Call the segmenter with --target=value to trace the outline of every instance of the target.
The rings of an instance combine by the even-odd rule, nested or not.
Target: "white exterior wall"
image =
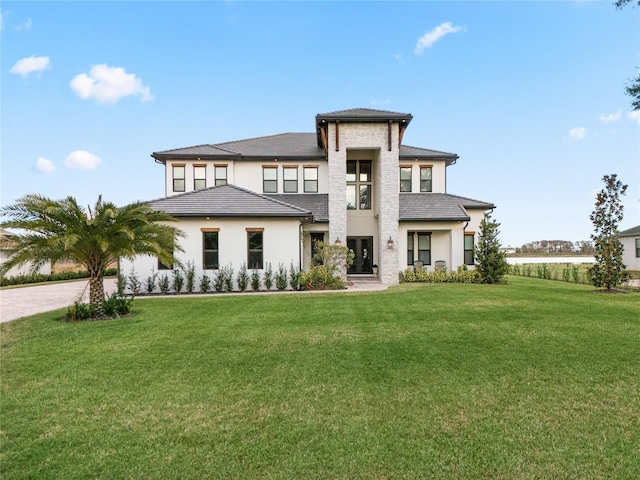
[[[446,193],[446,161],[419,161],[410,162],[402,161],[399,165],[408,167],[412,167],[411,176],[411,184],[412,188],[411,192],[418,193],[420,192],[420,166],[432,166],[432,193]]]
[[[207,187],[215,186],[215,165],[227,165],[227,183],[231,184],[259,193],[263,193],[263,166],[277,167],[278,193],[284,193],[284,183],[283,174],[284,166],[298,166],[298,193],[304,193],[304,166],[318,167],[318,193],[328,193],[328,170],[327,163],[323,161],[277,161],[268,161],[220,161],[184,160],[167,161],[165,167],[165,190],[167,197],[194,190],[194,178],[193,165],[206,165],[206,173]],[[173,165],[185,165],[185,192],[173,192]]]
[[[620,239],[623,246],[623,262],[626,266],[626,269],[629,270],[640,271],[640,258],[636,257],[636,251],[635,244],[636,238],[640,238],[640,237],[621,237]]]
[[[175,255],[185,266],[190,260],[194,263],[197,279],[203,275],[203,261],[202,228],[218,228],[219,266],[233,266],[235,279],[242,264],[247,262],[247,228],[263,228],[263,260],[265,268],[269,262],[275,272],[281,262],[289,270],[291,263],[298,269],[300,268],[301,243],[300,238],[299,219],[242,218],[225,220],[217,219],[208,220],[200,219],[181,219],[178,223],[173,225],[183,230],[187,236],[179,241],[184,251]],[[157,271],[158,262],[156,257],[144,256],[138,256],[134,263],[126,260],[121,260],[120,268],[123,275],[128,275],[134,265],[138,279],[142,282]],[[162,269],[161,274],[166,271]],[[212,271],[208,270],[210,276]]]
[[[445,260],[447,271],[455,271],[460,265],[464,264],[464,226],[466,222],[402,222],[398,234],[399,239],[398,243],[399,256],[398,271],[402,271],[409,267],[407,263],[407,235],[409,231],[414,232],[431,232],[431,265],[424,265],[425,270],[431,271],[435,269],[435,262],[439,260]]]
[[[27,276],[33,273],[33,264],[30,262],[19,266],[16,266],[8,270],[8,272],[3,276],[6,278],[21,276]],[[40,274],[47,275],[51,274],[51,264],[48,262],[34,271],[36,274]],[[10,253],[4,250],[0,250],[0,265],[4,264],[10,257]]]

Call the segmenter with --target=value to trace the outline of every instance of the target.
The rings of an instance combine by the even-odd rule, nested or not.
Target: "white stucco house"
[[[477,240],[480,223],[485,213],[496,206],[490,203],[447,193],[447,169],[457,163],[457,154],[403,145],[402,138],[412,119],[411,114],[368,109],[352,109],[315,115],[315,133],[287,133],[216,144],[206,144],[152,153],[154,160],[165,168],[165,197],[149,202],[153,208],[168,212],[179,220],[178,225],[188,236],[180,242],[186,252],[178,254],[183,262],[193,261],[197,274],[229,265],[237,270],[244,263],[249,268],[264,269],[268,262],[275,268],[280,264],[307,270],[311,264],[314,241],[339,242],[353,250],[356,259],[347,273],[351,276],[372,275],[374,265],[378,267],[380,281],[389,284],[398,283],[398,273],[420,261],[427,270],[444,265],[447,270],[454,270],[461,265],[473,265],[472,246]],[[133,266],[141,279],[163,267],[155,258],[141,257],[133,264],[124,261],[121,267],[125,272]]]
[[[33,273],[47,275],[51,274],[51,266],[50,262],[46,262],[45,264],[34,270],[32,262],[26,262],[28,263],[13,267],[7,271],[4,277],[7,278],[22,276],[27,276]],[[12,232],[0,228],[0,265],[4,264],[12,256],[11,243]]]
[[[619,233],[619,237],[623,247],[623,262],[628,270],[640,271],[640,225],[626,230]]]

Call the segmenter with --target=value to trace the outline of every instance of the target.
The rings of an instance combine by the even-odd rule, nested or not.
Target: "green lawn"
[[[290,478],[294,479],[541,478],[640,478],[640,294],[595,294],[593,287],[512,276],[508,285],[405,284],[385,292],[310,294],[241,295],[137,300],[133,318],[73,324],[56,321],[63,312],[43,314],[1,325],[2,398],[0,415],[2,439],[0,476],[4,479],[115,479]]]

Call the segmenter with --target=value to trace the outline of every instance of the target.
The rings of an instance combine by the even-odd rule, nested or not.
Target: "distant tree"
[[[625,88],[626,93],[632,98],[632,103],[631,103],[633,110],[640,110],[640,71],[635,79],[630,80],[631,82]],[[617,9],[621,9],[632,2],[632,0],[616,0],[615,5]],[[640,6],[640,0],[636,1]]]
[[[480,230],[478,243],[474,250],[476,261],[476,268],[480,273],[483,283],[487,283],[491,284],[499,282],[508,271],[508,264],[506,260],[506,253],[501,251],[501,245],[498,236],[499,232],[498,228],[500,224],[491,219],[491,214],[485,214],[480,226]]]
[[[616,174],[603,176],[605,186],[596,196],[595,208],[590,216],[594,226],[594,232],[591,236],[595,249],[595,262],[590,271],[591,282],[596,288],[604,287],[608,292],[622,284],[629,278],[629,274],[625,271],[626,267],[622,260],[623,247],[619,237],[618,225],[623,218],[623,211],[624,207],[621,200],[621,196],[625,195],[627,187],[618,179]]]
[[[84,266],[89,271],[90,304],[98,316],[102,315],[102,302],[104,298],[104,288],[103,279],[106,268],[121,257],[132,258],[140,254],[155,255],[166,265],[173,263],[173,251],[181,251],[176,239],[183,235],[182,231],[163,222],[176,221],[173,217],[163,212],[155,211],[147,203],[137,202],[119,208],[111,202],[103,202],[101,195],[92,210],[80,207],[73,196],[59,201],[32,193],[23,197],[14,204],[0,208],[0,215],[8,219],[0,222],[1,228],[15,228],[23,232],[12,236],[12,252],[10,258],[0,268],[0,273],[5,273],[9,268],[31,262],[34,271],[47,262],[55,263],[61,260],[69,260]]]

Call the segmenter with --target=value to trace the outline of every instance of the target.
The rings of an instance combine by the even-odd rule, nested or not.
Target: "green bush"
[[[117,318],[131,313],[131,306],[133,301],[133,297],[127,297],[115,291],[111,296],[105,298],[102,303],[103,311],[103,317],[112,318]],[[92,305],[80,302],[76,302],[67,309],[66,320],[73,322],[96,318],[96,311]]]
[[[329,290],[342,289],[346,288],[346,282],[339,277],[334,275],[326,265],[313,265],[308,272],[304,271],[300,272],[300,287],[304,290]]]
[[[9,286],[58,281],[62,281],[80,279],[89,278],[89,273],[86,271],[68,271],[55,274],[30,274],[11,277],[0,277],[0,286]],[[105,270],[105,276],[117,276],[117,269],[113,268]]]
[[[281,262],[275,275],[275,281],[277,290],[281,291],[285,290],[288,284],[287,269]]]
[[[399,273],[399,279],[400,283],[482,283],[481,273],[475,270],[469,270],[464,264],[454,272],[448,273],[443,270],[438,270],[429,272],[422,268],[416,269],[408,268],[404,271]]]
[[[249,283],[249,275],[247,269],[246,264],[243,262],[238,273],[237,280],[238,289],[242,292],[246,291]]]

